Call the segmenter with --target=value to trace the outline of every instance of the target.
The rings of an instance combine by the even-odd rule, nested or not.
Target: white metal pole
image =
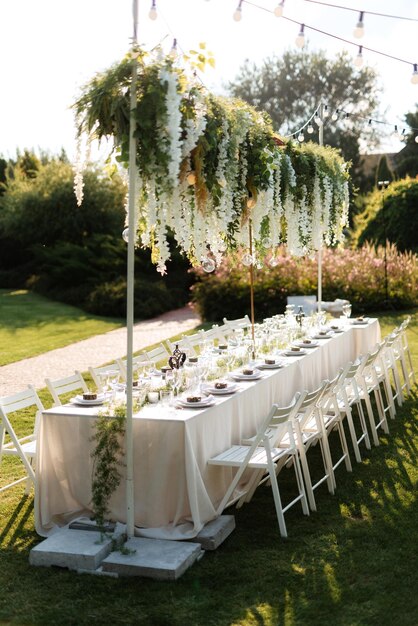
[[[132,383],[133,377],[132,365],[133,359],[133,334],[134,312],[134,245],[136,226],[135,222],[136,188],[136,155],[137,143],[135,138],[136,122],[133,113],[136,103],[137,63],[133,61],[132,66],[131,88],[130,95],[130,127],[129,150],[129,188],[128,221],[129,236],[128,241],[127,264],[127,368],[126,390],[127,404],[125,446],[126,474],[126,521],[128,538],[134,537],[134,517],[133,442],[133,387]],[[137,0],[133,0],[133,35],[132,48],[137,44],[138,5]]]
[[[322,310],[322,223],[320,227],[321,233],[321,238],[319,247],[318,252],[318,292],[317,296],[318,302],[318,312],[320,313]],[[323,104],[321,103],[319,107],[319,117],[322,122],[319,127],[319,145],[323,146],[323,124],[324,120],[323,111]]]

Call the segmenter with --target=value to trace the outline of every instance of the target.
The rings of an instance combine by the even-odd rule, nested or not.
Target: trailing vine
[[[96,431],[92,438],[96,445],[91,455],[94,460],[92,484],[92,505],[95,519],[98,526],[103,527],[109,511],[109,500],[121,481],[121,474],[120,469],[123,465],[126,406],[117,406],[112,409],[111,417],[107,412],[99,413],[95,425]]]
[[[268,239],[272,249],[285,242],[290,252],[297,255],[306,255],[319,248],[322,243],[336,244],[341,238],[348,216],[348,176],[345,164],[337,150],[309,143],[302,146],[282,140],[275,135],[270,117],[241,100],[211,95],[196,79],[169,57],[151,57],[138,48],[132,51],[121,63],[94,77],[86,86],[75,105],[79,145],[85,136],[87,145],[94,139],[110,139],[115,159],[126,168],[129,164],[129,119],[132,66],[137,63],[136,106],[132,112],[136,122],[136,165],[139,185],[136,238],[138,245],[151,248],[153,261],[163,274],[170,255],[167,239],[168,228],[172,231],[179,246],[195,266],[206,258],[208,245],[218,262],[225,251],[248,247],[248,220],[252,222],[255,249],[260,252]],[[76,192],[80,203],[82,198],[82,177],[77,166]],[[84,162],[80,155],[78,164]]]

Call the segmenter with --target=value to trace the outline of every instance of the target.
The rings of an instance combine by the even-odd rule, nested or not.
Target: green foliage
[[[352,57],[345,51],[330,59],[323,50],[313,52],[288,50],[283,55],[266,58],[261,65],[251,64],[246,60],[234,81],[229,83],[229,89],[232,95],[243,99],[259,109],[267,112],[273,120],[274,128],[286,135],[293,132],[306,122],[307,112],[314,112],[320,102],[326,103],[330,112],[343,107],[351,111],[361,111],[364,117],[374,114],[379,103],[379,90],[376,72],[369,67],[358,70],[353,67]],[[351,173],[357,183],[361,182],[359,176],[359,143],[360,133],[364,141],[364,123],[353,118],[341,119],[334,123],[329,117],[325,126],[324,139],[326,144],[340,148],[345,159],[353,164]],[[369,145],[376,145],[376,131],[370,131],[368,138]]]
[[[385,289],[384,248],[375,249],[366,245],[361,250],[337,249],[333,250],[329,249],[323,250],[322,288],[324,300],[331,301],[337,298],[346,298],[352,302],[355,314],[387,307]],[[279,263],[274,269],[267,266],[263,269],[255,271],[254,293],[255,301],[255,313],[258,320],[283,312],[287,301],[287,295],[317,295],[317,260],[313,258],[292,258],[282,250],[275,256]],[[250,300],[249,273],[247,268],[226,261],[213,275],[198,274],[199,279],[192,288],[192,299],[200,314],[202,319],[220,322],[225,317],[233,319],[250,313]],[[390,246],[387,251],[388,282],[389,306],[396,308],[405,308],[418,305],[418,264],[417,257],[408,253],[399,254],[394,246]]]
[[[103,527],[107,517],[110,497],[119,485],[121,480],[120,468],[124,454],[124,441],[126,417],[126,406],[112,407],[112,416],[103,411],[95,421],[96,432],[91,439],[97,443],[92,454],[94,461],[92,488],[92,506],[96,522],[99,527]]]
[[[384,245],[385,240],[395,243],[400,251],[410,250],[418,253],[418,213],[417,209],[418,203],[418,180],[404,179],[392,183],[388,189],[384,192],[376,190],[370,193],[364,200],[365,209],[356,218],[353,239],[359,246],[368,241],[376,245]]]

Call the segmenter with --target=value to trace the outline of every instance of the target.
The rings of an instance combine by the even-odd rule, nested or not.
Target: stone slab
[[[29,564],[36,566],[55,566],[78,570],[96,570],[104,559],[108,556],[112,549],[112,539],[90,531],[74,530],[67,528],[62,528],[32,549],[29,556]]]
[[[113,552],[102,561],[103,572],[114,572],[122,576],[138,576],[162,580],[176,580],[198,559],[204,554],[199,543],[182,542],[158,539],[132,538],[125,543],[124,549],[130,553]]]
[[[222,515],[217,518],[207,523],[199,533],[192,541],[200,544],[203,550],[216,550],[232,532],[235,528],[235,517],[232,515]]]

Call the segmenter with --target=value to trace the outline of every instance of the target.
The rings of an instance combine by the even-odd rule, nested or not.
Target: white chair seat
[[[227,464],[233,467],[239,467],[244,460],[248,452],[248,446],[242,445],[234,445],[226,451],[210,459],[210,465],[223,465]],[[247,466],[251,468],[266,469],[268,468],[268,461],[267,452],[264,447],[257,447],[250,459]],[[273,448],[269,450],[271,461],[276,462],[282,455],[290,453],[294,453],[294,449],[290,451],[286,448]]]

